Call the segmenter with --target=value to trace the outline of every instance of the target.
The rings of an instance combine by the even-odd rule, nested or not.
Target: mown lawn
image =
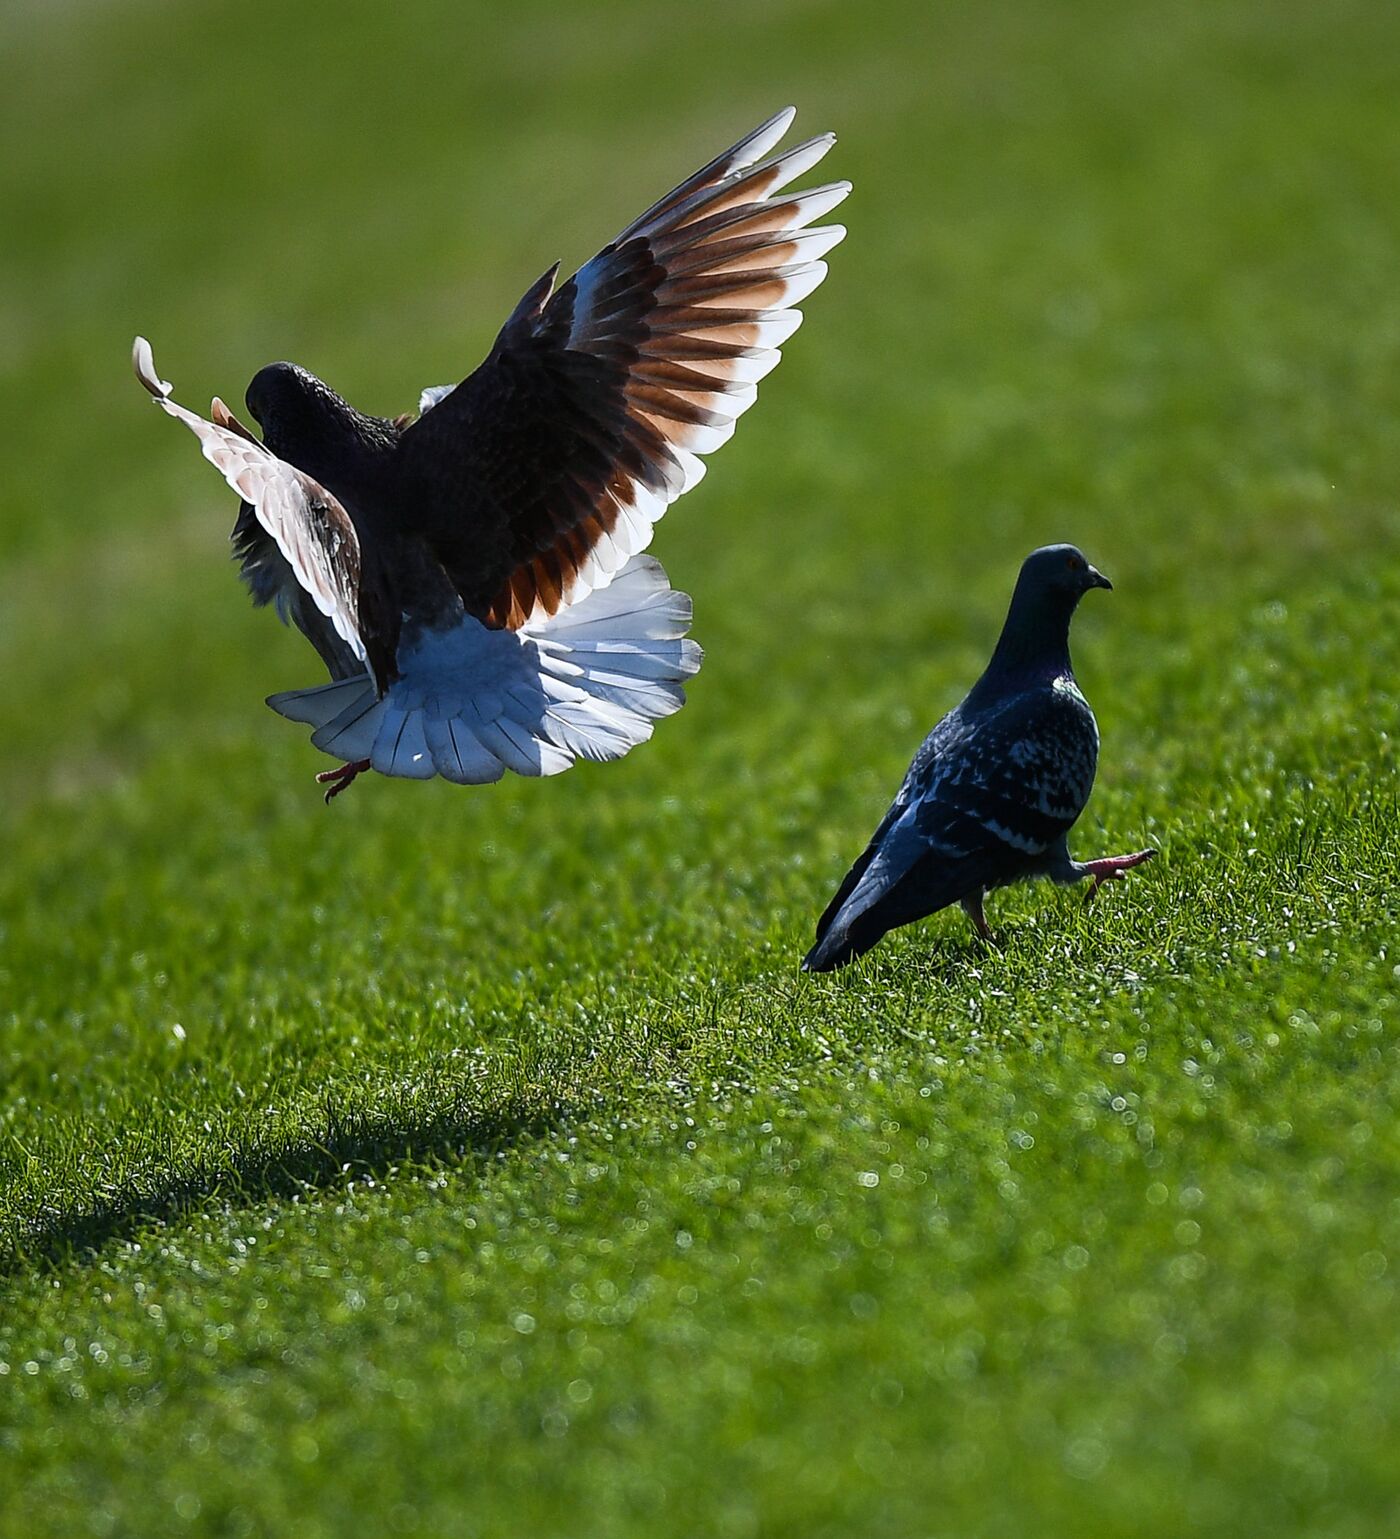
[[[336,8],[77,1],[0,16],[0,419],[6,431],[0,529],[0,1533],[17,1535],[980,1536],[1379,1535],[1400,1523],[1400,900],[1396,832],[1400,670],[1400,12],[1372,0],[848,5]],[[653,547],[694,600],[707,662],[685,711],[624,763],[480,790],[364,780],[328,811],[310,780],[324,762],[260,698],[318,676],[305,644],[247,606],[225,555],[230,498],[127,372],[136,330],[192,405],[286,355],[384,413],[473,366],[526,284],[556,255],[576,265],[673,179],[789,99],[809,132],[835,127],[850,235],[761,403]],[[1074,893],[1024,889],[993,900],[1004,947],[979,950],[956,912],[901,934],[833,980],[797,973],[815,915],[877,818],[922,733],[974,677],[993,641],[1019,558],[1046,539],[1074,539],[1116,580],[1076,624],[1077,669],[1105,734],[1100,784],[1075,841],[1081,856],[1156,844],[1162,857],[1087,911]]]

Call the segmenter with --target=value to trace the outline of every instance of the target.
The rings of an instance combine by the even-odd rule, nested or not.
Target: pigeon
[[[482,365],[458,384],[424,390],[417,414],[390,419],[361,414],[310,372],[285,361],[260,369],[245,394],[260,439],[215,398],[208,421],[174,402],[143,337],[134,341],[134,372],[159,407],[193,431],[205,455],[242,500],[231,541],[255,605],[272,605],[310,640],[331,681],[270,696],[274,711],[312,728],[312,745],[343,762],[320,776],[328,802],[363,772],[471,784],[559,773],[579,760],[615,760],[650,737],[654,722],[678,710],[703,654],[688,636],[693,606],[645,551],[667,506],[702,479],[705,457],[727,440],[802,318],[797,306],[826,278],[825,254],[846,235],[842,225],[816,223],[847,197],[849,182],[788,191],[836,142],[830,133],[775,154],[796,114],[786,108],[666,194],[559,287],[557,262],[522,296]]]
[[[802,964],[806,972],[830,971],[867,952],[888,932],[959,902],[982,939],[993,938],[982,910],[987,891],[1036,876],[1067,885],[1092,877],[1089,895],[1155,855],[1152,849],[1080,863],[1070,857],[1065,840],[1089,799],[1097,765],[1099,734],[1095,716],[1074,678],[1067,641],[1072,615],[1085,592],[1113,586],[1074,546],[1060,543],[1033,551],[1021,568],[1001,637],[983,675],[963,701],[937,724],[916,754],[892,805],[818,922],[815,944]]]

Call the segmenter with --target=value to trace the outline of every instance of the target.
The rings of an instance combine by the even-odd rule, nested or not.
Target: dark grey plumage
[[[1068,645],[1069,624],[1081,596],[1092,588],[1112,588],[1073,545],[1054,545],[1033,552],[1022,566],[1004,627],[988,668],[964,700],[937,724],[918,751],[888,813],[819,920],[815,945],[802,964],[807,971],[828,971],[868,951],[887,932],[959,902],[983,936],[989,934],[981,909],[985,892],[1021,879],[1044,876],[1061,883],[1114,880],[1154,852],[1077,863],[1069,855],[1065,838],[1087,803],[1096,771],[1099,735],[1095,717],[1074,679]]]

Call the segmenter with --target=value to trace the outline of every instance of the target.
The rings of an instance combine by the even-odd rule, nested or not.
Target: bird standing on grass
[[[1023,563],[1002,634],[987,669],[966,698],[934,727],[914,759],[893,804],[818,922],[815,945],[802,963],[805,971],[829,971],[865,953],[888,932],[960,902],[982,939],[991,935],[982,910],[986,891],[1040,875],[1064,885],[1092,877],[1090,894],[1155,855],[1154,849],[1079,863],[1068,854],[1066,836],[1087,804],[1096,771],[1099,737],[1095,716],[1074,680],[1068,645],[1070,621],[1084,592],[1113,586],[1073,545],[1053,545],[1034,551]]]
[[[306,370],[284,362],[260,370],[245,395],[261,442],[216,397],[209,422],[173,402],[143,338],[134,343],[135,373],[163,409],[189,427],[242,503],[232,541],[255,604],[272,603],[312,641],[333,682],[270,697],[274,710],[313,727],[313,745],[346,762],[322,775],[328,801],[367,768],[385,775],[485,784],[504,774],[553,775],[580,759],[616,759],[650,736],[653,722],[684,704],[682,681],[700,668],[700,647],[686,638],[692,605],[644,551],[665,508],[702,478],[705,456],[725,442],[802,318],[796,307],[827,275],[822,256],[846,234],[840,225],[807,228],[846,197],[850,183],[783,192],[831,149],[832,134],[773,155],[796,114],[787,108],[669,193],[556,290],[557,264],[523,296],[484,363],[460,384],[424,391],[417,419],[364,416]]]

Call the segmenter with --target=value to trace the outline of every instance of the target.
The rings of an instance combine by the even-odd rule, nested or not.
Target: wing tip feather
[[[173,388],[172,384],[161,379],[155,369],[151,345],[144,336],[137,335],[133,341],[132,362],[134,371],[139,382],[158,402],[169,398]]]
[[[795,105],[789,104],[775,113],[739,140],[721,160],[727,161],[732,170],[745,169],[755,163],[786,136],[796,118],[797,110]]]

